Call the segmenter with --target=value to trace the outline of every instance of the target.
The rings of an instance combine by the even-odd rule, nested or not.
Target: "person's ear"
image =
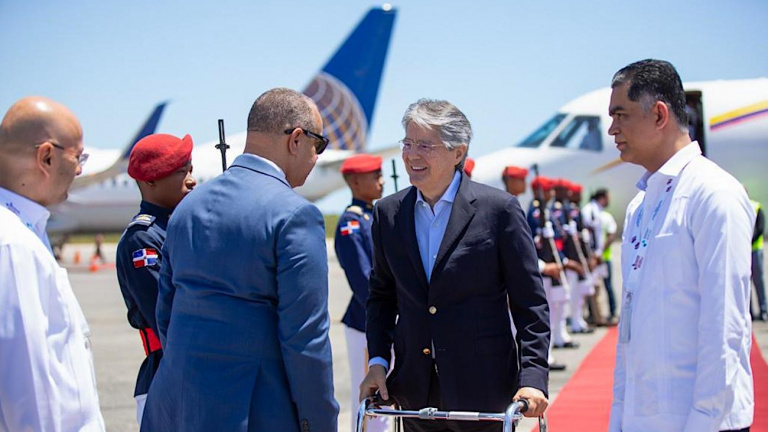
[[[661,101],[657,101],[653,108],[653,113],[655,120],[656,128],[660,129],[664,128],[670,120],[669,116],[670,116],[669,108],[666,103]]]
[[[36,148],[35,161],[37,168],[47,176],[50,176],[50,171],[52,167],[53,162],[52,160],[54,156],[53,153],[53,146],[48,142],[44,142]]]
[[[456,156],[457,164],[466,158],[465,157],[465,156],[467,152],[467,147],[466,143],[458,146],[453,149],[454,153]]]
[[[300,128],[295,128],[292,133],[288,137],[287,142],[287,146],[289,154],[293,155],[298,154],[299,150],[299,146],[300,144],[299,139],[302,132]]]

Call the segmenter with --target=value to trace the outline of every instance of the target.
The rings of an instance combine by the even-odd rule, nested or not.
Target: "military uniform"
[[[368,281],[372,263],[372,255],[373,245],[371,236],[372,216],[373,205],[353,198],[352,204],[347,207],[339,219],[335,235],[335,250],[340,265],[344,270],[353,295],[342,321],[347,326],[360,332],[365,332],[366,303],[368,295]]]
[[[345,210],[339,219],[335,235],[335,251],[340,265],[344,271],[352,293],[352,297],[343,318],[352,391],[350,400],[352,411],[356,409],[358,401],[356,388],[362,381],[367,373],[369,360],[365,330],[366,326],[366,305],[369,289],[369,279],[373,262],[373,243],[371,231],[373,220],[373,204],[365,200],[353,197],[352,203]],[[346,177],[348,182],[356,182],[350,176],[380,172],[382,157],[360,154],[347,159],[340,168],[340,172]],[[367,430],[371,432],[380,432],[389,431],[389,421],[386,416],[368,420]],[[356,428],[356,422],[353,415],[351,427],[353,432]],[[376,199],[375,195],[368,198],[364,193],[361,198]]]
[[[157,303],[159,271],[162,260],[162,247],[165,239],[170,210],[142,200],[139,212],[125,230],[117,246],[116,266],[119,285],[128,310],[127,317],[130,325],[139,331],[146,358],[139,369],[134,396],[145,395],[156,372],[162,357],[162,351],[157,334],[155,315],[155,307]]]
[[[570,298],[570,290],[566,280],[560,281],[547,277],[542,277],[550,311],[551,345],[557,347],[566,347],[575,346],[566,328],[565,321],[565,308]],[[546,203],[543,207],[538,200],[534,199],[530,205],[527,217],[529,225],[533,234],[539,260],[548,263],[556,262],[551,248],[545,243],[549,241],[544,234],[544,227],[541,227],[541,207],[547,212],[542,219],[550,221],[553,227],[560,225],[559,221],[555,220],[554,213],[547,208]],[[562,261],[564,257],[557,244],[562,245],[562,235],[558,235],[558,230],[554,229],[554,239],[558,255]]]

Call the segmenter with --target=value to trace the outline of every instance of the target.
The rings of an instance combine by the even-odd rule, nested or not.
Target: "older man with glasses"
[[[423,99],[409,106],[402,120],[406,135],[402,142],[402,156],[412,187],[380,200],[375,208],[372,232],[374,255],[367,306],[367,340],[371,360],[369,373],[361,385],[361,399],[378,391],[383,398],[393,397],[404,409],[417,409],[428,406],[449,410],[502,411],[514,400],[525,399],[530,403],[526,416],[538,417],[546,410],[548,373],[547,356],[549,340],[548,310],[531,234],[518,200],[503,191],[473,182],[462,172],[472,134],[471,126],[465,115],[449,102]],[[406,431],[501,431],[501,424],[436,422],[409,419],[404,421]],[[395,355],[394,370],[386,379],[393,344]],[[511,332],[510,313],[517,331],[517,344]]]
[[[83,150],[81,125],[72,112],[61,104],[43,97],[28,97],[18,101],[9,109],[0,125],[0,317],[0,363],[4,372],[0,375],[0,430],[5,431],[104,431],[104,423],[100,412],[89,339],[89,327],[68,281],[67,271],[55,261],[45,229],[50,213],[46,208],[63,202],[67,197],[67,191],[75,177],[80,174],[87,157]]]

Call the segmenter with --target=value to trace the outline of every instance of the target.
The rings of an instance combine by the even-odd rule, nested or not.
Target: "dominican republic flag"
[[[147,266],[158,265],[158,253],[156,249],[152,248],[145,248],[133,252],[133,263],[135,268],[139,268]]]
[[[360,229],[360,223],[357,221],[352,220],[354,221],[348,221],[346,225],[341,227],[340,231],[342,236],[346,236],[352,234],[353,234],[358,230]]]

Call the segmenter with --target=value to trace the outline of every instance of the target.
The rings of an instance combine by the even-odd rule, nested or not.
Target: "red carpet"
[[[617,328],[611,328],[599,343],[594,347],[568,382],[563,388],[547,412],[549,429],[554,432],[566,431],[571,432],[585,432],[608,431],[612,393],[613,371],[615,363],[615,350],[617,339]],[[768,366],[759,349],[756,341],[753,337],[753,346],[751,357],[755,387],[755,419],[750,432],[768,432]]]

